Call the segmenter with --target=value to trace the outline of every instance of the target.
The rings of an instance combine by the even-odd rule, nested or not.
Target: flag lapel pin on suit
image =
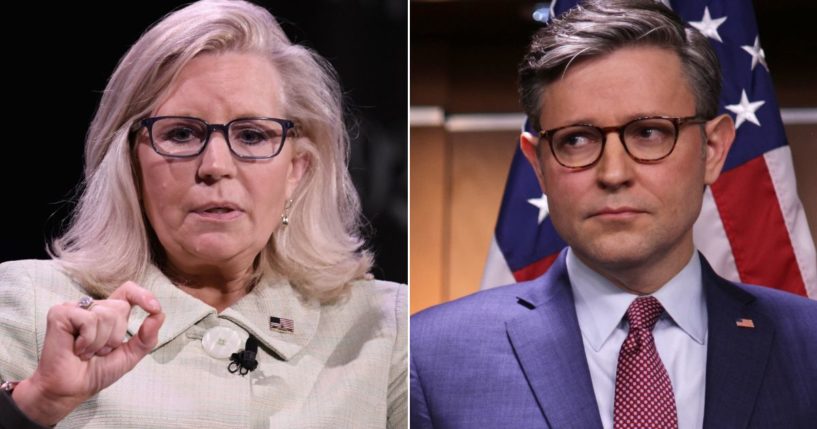
[[[743,328],[754,328],[755,326],[752,320],[750,319],[741,318],[736,320],[736,326]]]
[[[274,316],[270,316],[269,325],[270,330],[287,333],[294,333],[294,322],[292,319],[288,319]]]

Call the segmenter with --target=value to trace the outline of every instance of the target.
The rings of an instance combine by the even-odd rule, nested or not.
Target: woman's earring
[[[291,208],[293,203],[293,199],[288,199],[285,205],[283,213],[281,215],[281,220],[283,225],[285,226],[289,224],[289,212]]]

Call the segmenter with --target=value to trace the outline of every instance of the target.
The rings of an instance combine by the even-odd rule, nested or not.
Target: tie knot
[[[651,296],[646,297],[639,297],[630,305],[625,315],[630,325],[630,329],[637,328],[635,329],[643,328],[651,332],[664,309],[658,300]]]

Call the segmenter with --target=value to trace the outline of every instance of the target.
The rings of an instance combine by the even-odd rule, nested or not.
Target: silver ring
[[[94,299],[92,297],[88,296],[84,296],[78,301],[77,305],[78,307],[86,310],[90,310],[95,303]]]

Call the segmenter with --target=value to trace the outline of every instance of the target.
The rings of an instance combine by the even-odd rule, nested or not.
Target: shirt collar
[[[172,340],[206,317],[213,315],[232,321],[254,336],[265,346],[271,349],[284,360],[289,360],[307,345],[316,332],[320,317],[321,306],[317,300],[302,297],[288,282],[263,279],[255,286],[251,292],[220,314],[211,306],[179,289],[157,268],[157,267],[152,266],[140,285],[154,293],[161,304],[166,316],[165,321],[160,330],[156,349]],[[141,308],[134,308],[129,319],[128,331],[131,335],[135,335],[147,315]],[[272,329],[270,317],[292,320],[293,327],[292,332]]]
[[[583,263],[569,248],[566,263],[575,302],[577,316],[581,331],[592,348],[598,352],[621,322],[628,307],[639,296],[618,287]],[[693,253],[688,263],[679,273],[652,295],[660,302],[673,322],[696,342],[704,344],[706,333],[706,315],[705,300],[702,288],[701,266],[697,253]]]

